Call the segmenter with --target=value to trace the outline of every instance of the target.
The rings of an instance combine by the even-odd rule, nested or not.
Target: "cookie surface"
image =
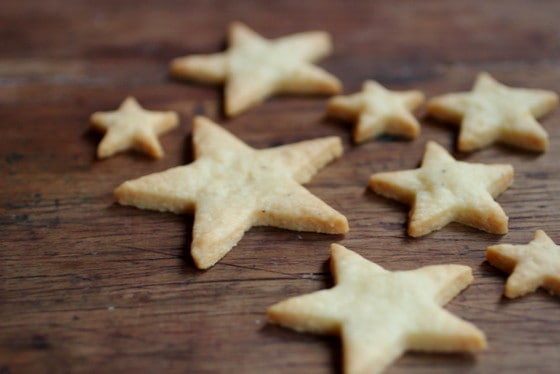
[[[504,244],[494,245],[487,248],[486,255],[487,260],[494,266],[501,270],[511,274],[508,278],[505,288],[504,294],[509,298],[516,298],[535,291],[538,287],[542,287],[555,294],[560,296],[560,247],[555,244],[545,232],[541,230],[537,230],[532,241],[526,245],[518,245]]]
[[[142,108],[135,98],[127,97],[116,111],[102,112],[96,112],[91,115],[90,120],[90,124],[93,129],[106,133],[98,146],[97,153],[98,158],[107,158],[117,153],[131,149],[135,149],[147,154],[154,158],[161,158],[163,155],[163,150],[158,140],[158,135],[165,133],[177,127],[179,119],[177,113],[172,111],[150,111]]]
[[[418,169],[378,173],[370,176],[369,187],[378,194],[410,205],[408,234],[414,237],[422,236],[439,229],[451,222],[457,222],[496,234],[505,234],[508,230],[508,218],[502,208],[494,199],[513,183],[513,166],[505,164],[494,164],[490,165],[457,161],[442,147],[433,141],[427,143],[421,167]]]
[[[472,151],[486,147],[496,142],[501,142],[532,151],[546,151],[548,147],[548,134],[535,118],[539,118],[545,115],[556,107],[558,102],[558,95],[551,91],[535,89],[517,88],[511,88],[498,82],[486,73],[479,73],[472,92],[446,94],[430,99],[427,105],[427,112],[437,118],[461,125],[458,141],[458,150],[463,151]]]
[[[353,133],[353,139],[357,144],[384,134],[394,135],[412,139],[417,137],[420,131],[420,125],[411,112],[421,105],[424,100],[424,96],[422,92],[416,90],[404,91],[392,91],[388,90],[378,83],[370,80],[364,83],[361,92],[346,96],[340,95],[329,99],[327,110],[328,115],[342,119],[355,122]]]
[[[271,226],[299,231],[339,234],[348,232],[347,219],[299,184],[309,181],[320,169],[333,160],[341,156],[343,150],[339,137],[329,137],[300,142],[262,150],[256,150],[243,143],[218,125],[203,117],[198,117],[194,119],[193,138],[196,159],[193,163],[125,182],[115,190],[115,197],[120,204],[153,210],[195,214],[191,252],[197,268],[205,269],[213,265],[235,246],[247,230],[253,226]]]
[[[319,291],[306,295],[293,297],[270,307],[267,312],[269,321],[298,331],[325,334],[340,334],[343,342],[343,368],[345,373],[377,373],[382,371],[407,350],[437,352],[475,351],[486,347],[485,334],[472,324],[453,315],[441,307],[446,304],[473,281],[471,267],[459,265],[442,265],[428,266],[409,271],[388,271],[340,245],[331,244],[331,269],[335,282],[334,288]]]
[[[208,55],[194,55],[176,58],[170,63],[170,71],[173,76],[211,84],[225,83],[225,113],[229,116],[234,116],[278,93],[317,94],[337,94],[340,90],[340,83],[338,79],[312,63],[330,54],[332,49],[331,41],[328,33],[320,31],[303,32],[271,40],[265,39],[240,22],[235,22],[230,25],[229,34],[229,47],[225,52]]]

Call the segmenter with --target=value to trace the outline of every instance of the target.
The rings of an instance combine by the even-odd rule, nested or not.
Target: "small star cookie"
[[[271,226],[299,231],[309,231],[334,234],[342,234],[348,231],[347,219],[299,184],[308,182],[324,166],[341,155],[343,150],[340,137],[327,137],[256,151],[217,125],[202,116],[194,119],[193,138],[196,159],[193,163],[125,182],[115,190],[116,200],[123,205],[131,205],[139,208],[178,213],[195,213],[191,253],[197,267],[203,269],[211,267],[231,250],[251,226]]]
[[[208,55],[194,55],[176,58],[170,63],[170,72],[175,77],[192,79],[203,83],[214,84],[225,83],[225,115],[232,117],[260,103],[272,95],[279,93],[318,94],[335,94],[339,92],[341,85],[338,79],[320,68],[311,64],[331,53],[332,47],[328,33],[319,31],[303,32],[272,40],[265,39],[240,22],[235,22],[230,25],[229,34],[229,47],[225,52]]]
[[[422,92],[415,90],[398,92],[388,90],[377,82],[369,80],[364,83],[361,92],[346,96],[335,96],[329,100],[327,111],[329,115],[342,119],[356,122],[353,131],[353,139],[357,144],[384,134],[395,135],[410,138],[416,138],[420,131],[420,125],[411,112],[423,103],[424,97]]]
[[[98,158],[108,158],[116,153],[134,148],[155,158],[161,158],[163,155],[163,150],[157,138],[160,134],[167,132],[178,126],[178,116],[176,112],[170,111],[163,112],[146,110],[142,108],[135,98],[128,96],[116,111],[102,112],[96,112],[91,115],[90,120],[92,128],[105,133],[105,134],[97,149],[97,154]]]
[[[508,273],[511,273],[507,281],[504,294],[509,298],[516,298],[531,292],[535,291],[538,287],[542,287],[554,294],[560,295],[560,247],[555,244],[547,235],[543,230],[537,230],[532,241],[526,245],[521,245],[501,244],[488,247],[486,253],[487,260],[494,266]]]
[[[505,164],[495,164],[489,165],[457,161],[442,147],[434,142],[428,142],[420,169],[378,173],[370,176],[369,187],[378,194],[412,205],[409,215],[410,219],[408,230],[408,234],[414,237],[422,236],[439,229],[451,222],[457,222],[496,234],[505,234],[508,230],[508,218],[498,203],[493,200],[513,183],[513,166]]]
[[[499,83],[486,73],[480,73],[472,91],[467,93],[450,93],[430,99],[427,105],[427,112],[437,118],[462,125],[458,140],[458,150],[468,152],[486,147],[498,141],[529,150],[541,152],[548,149],[548,134],[535,119],[543,116],[555,108],[558,102],[558,96],[553,92],[545,90],[520,88],[512,88]]]
[[[409,271],[388,271],[340,245],[331,244],[331,269],[335,282],[333,288],[291,298],[271,306],[267,312],[270,321],[300,332],[341,335],[343,345],[343,368],[345,373],[380,373],[407,350],[427,352],[444,352],[475,351],[486,347],[486,336],[474,325],[455,316],[441,307],[446,304],[473,281],[471,267],[460,265],[440,265],[428,266]]]

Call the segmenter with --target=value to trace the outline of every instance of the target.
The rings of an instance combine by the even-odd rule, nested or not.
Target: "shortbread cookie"
[[[461,125],[458,141],[458,150],[467,152],[486,147],[498,141],[529,150],[542,152],[548,149],[548,134],[535,118],[540,118],[555,108],[558,102],[558,97],[556,93],[547,90],[516,88],[511,88],[499,83],[486,73],[480,73],[471,92],[446,94],[429,100],[427,107],[428,113],[440,119]]]
[[[90,120],[92,128],[105,133],[105,134],[98,147],[97,152],[98,158],[104,158],[112,156],[116,153],[132,149],[136,149],[149,155],[154,158],[161,158],[164,153],[158,140],[158,136],[175,128],[178,124],[178,116],[176,112],[170,111],[162,112],[143,109],[134,97],[127,97],[116,111],[102,112],[96,112],[91,115]]]
[[[547,235],[543,230],[537,230],[532,241],[526,245],[518,245],[504,244],[494,245],[487,248],[486,255],[487,260],[494,266],[508,273],[511,273],[507,281],[504,294],[509,298],[514,298],[522,296],[530,292],[535,291],[538,287],[542,287],[555,294],[560,295],[560,247],[555,244]]]
[[[343,149],[339,137],[329,137],[306,141],[263,150],[256,150],[243,143],[218,125],[203,117],[198,117],[194,119],[193,138],[196,159],[193,163],[125,182],[115,190],[116,199],[120,204],[161,211],[168,211],[179,214],[195,212],[191,253],[198,268],[205,269],[215,264],[237,244],[247,230],[253,226],[272,226],[294,230],[336,234],[346,233],[348,229],[347,219],[299,184],[308,182],[324,165],[341,156]]]
[[[442,352],[475,351],[486,347],[485,334],[472,324],[455,316],[441,307],[446,304],[473,281],[471,267],[460,265],[437,265],[423,267],[415,270],[390,272],[340,245],[331,244],[331,269],[336,284],[333,288],[291,298],[269,307],[267,314],[270,321],[301,332],[341,335],[343,346],[343,368],[345,373],[380,373],[406,351]]]
[[[408,234],[414,237],[422,236],[439,229],[451,222],[457,222],[496,234],[504,234],[508,232],[508,218],[498,203],[493,200],[513,183],[513,166],[506,164],[495,164],[489,165],[457,161],[443,148],[435,142],[428,142],[420,169],[378,173],[371,176],[369,186],[372,190],[383,196],[411,205]]]
[[[424,100],[423,92],[417,90],[401,91],[392,91],[388,90],[378,83],[370,80],[364,83],[361,92],[346,96],[335,96],[329,100],[327,111],[330,116],[354,122],[353,139],[357,144],[384,134],[394,135],[412,139],[417,137],[420,131],[420,125],[411,112],[421,105]]]
[[[225,113],[229,116],[234,116],[258,104],[274,94],[281,93],[314,94],[337,94],[341,86],[337,78],[311,63],[329,55],[332,49],[331,41],[328,33],[319,31],[304,32],[272,40],[265,39],[240,22],[235,22],[230,25],[229,34],[229,47],[225,52],[208,55],[194,55],[176,58],[171,62],[170,71],[174,77],[186,78],[209,84],[225,83]]]

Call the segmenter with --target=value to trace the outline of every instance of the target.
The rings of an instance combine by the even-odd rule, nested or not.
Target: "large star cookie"
[[[473,151],[490,145],[498,141],[529,150],[536,151],[545,151],[548,147],[548,134],[536,120],[551,111],[558,104],[558,97],[554,92],[536,89],[512,88],[499,83],[486,73],[480,73],[471,92],[446,94],[429,100],[427,107],[427,112],[435,117],[461,125],[457,148],[461,151]]]
[[[291,298],[274,305],[268,309],[268,317],[270,321],[296,330],[322,334],[340,334],[343,342],[343,367],[345,373],[377,373],[382,371],[407,350],[437,352],[475,351],[486,347],[485,335],[472,324],[455,316],[441,307],[447,303],[473,281],[471,267],[459,265],[439,265],[423,267],[415,270],[390,272],[340,245],[332,244],[331,249],[331,269],[336,284],[333,288]]]
[[[357,144],[384,134],[413,138],[417,137],[420,131],[420,125],[411,112],[424,102],[424,96],[422,92],[415,90],[398,92],[388,90],[375,81],[366,81],[363,85],[361,92],[346,96],[335,96],[329,100],[327,111],[329,115],[343,119],[356,122],[353,131],[353,139]]]
[[[319,94],[337,94],[341,86],[337,78],[311,63],[328,55],[332,49],[330,38],[326,32],[303,32],[273,40],[265,39],[241,23],[235,22],[230,25],[229,34],[229,47],[225,52],[208,55],[193,55],[174,59],[171,63],[170,70],[173,76],[191,79],[210,84],[225,83],[225,113],[229,116],[234,116],[278,93]]]
[[[343,149],[339,137],[329,137],[306,141],[263,150],[256,150],[248,146],[220,127],[204,117],[197,117],[194,122],[193,137],[196,158],[193,163],[125,182],[114,191],[119,204],[135,206],[139,208],[178,213],[195,213],[191,253],[197,267],[205,269],[213,265],[229,252],[251,226],[272,226],[300,231],[340,234],[348,231],[347,219],[299,184],[307,182],[326,164],[341,156]]]
[[[552,293],[560,294],[560,247],[555,244],[542,230],[537,230],[532,241],[526,245],[521,245],[501,244],[488,247],[486,253],[486,257],[489,262],[496,267],[510,274],[505,287],[505,295],[509,298],[514,298],[519,297],[534,291],[539,287],[543,287]]]
[[[106,133],[98,146],[97,155],[100,158],[104,158],[109,157],[119,152],[131,149],[136,149],[155,158],[161,158],[163,155],[163,151],[157,136],[168,131],[178,126],[178,116],[176,112],[170,111],[163,112],[157,111],[151,111],[143,109],[134,97],[127,97],[116,111],[102,112],[95,112],[90,116],[91,127],[97,130]]]
[[[386,197],[411,205],[408,234],[414,237],[422,236],[439,229],[451,222],[457,222],[496,234],[505,234],[508,230],[508,218],[498,203],[494,199],[511,185],[513,180],[513,166],[505,164],[495,164],[489,165],[457,161],[443,148],[435,142],[428,142],[420,169],[378,173],[371,176],[369,186],[372,190]]]

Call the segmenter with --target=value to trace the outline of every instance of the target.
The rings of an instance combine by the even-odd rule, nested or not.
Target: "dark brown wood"
[[[320,64],[343,80],[346,93],[357,91],[364,79],[376,79],[391,89],[422,89],[428,97],[452,91],[469,90],[478,71],[487,71],[508,85],[544,88],[560,92],[560,2],[520,0],[488,2],[458,1],[183,1],[0,1],[0,373],[97,373],[101,372],[194,373],[331,373],[340,371],[340,341],[336,338],[297,333],[266,323],[265,308],[285,298],[332,286],[328,266],[328,247],[336,241],[391,270],[410,269],[427,264],[458,263],[472,266],[476,281],[448,305],[449,310],[479,326],[488,335],[489,349],[477,355],[405,354],[387,373],[501,373],[522,372],[557,373],[560,362],[560,300],[541,291],[511,302],[501,297],[506,277],[483,260],[486,246],[497,243],[527,243],[539,227],[560,244],[560,114],[558,110],[541,121],[551,136],[550,151],[538,155],[500,146],[457,157],[471,162],[510,163],[515,166],[515,184],[498,199],[510,217],[510,233],[501,238],[456,224],[418,240],[405,236],[408,207],[376,196],[365,188],[370,174],[380,171],[414,168],[420,162],[425,142],[432,139],[453,150],[457,130],[423,117],[421,137],[411,142],[382,139],[356,146],[351,143],[349,126],[324,117],[326,98],[275,98],[232,120],[221,117],[221,88],[175,81],[168,77],[167,66],[172,57],[223,50],[229,21],[242,20],[268,38],[311,29],[328,30],[334,37],[335,53]],[[347,216],[352,230],[345,236],[300,233],[271,228],[253,228],[223,260],[208,271],[196,271],[188,253],[193,218],[117,206],[111,192],[122,181],[192,161],[191,120],[195,114],[206,114],[252,146],[260,148],[327,135],[342,136],[346,155],[316,175],[307,188]],[[126,95],[133,95],[148,109],[179,111],[181,121],[179,129],[160,137],[167,155],[157,162],[131,152],[98,162],[94,153],[100,137],[88,130],[88,117],[94,111],[115,109]]]

